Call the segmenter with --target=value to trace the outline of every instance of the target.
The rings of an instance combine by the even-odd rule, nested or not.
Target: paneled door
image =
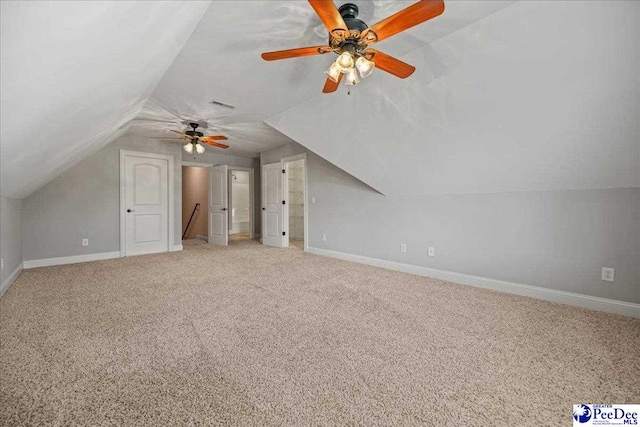
[[[124,193],[121,197],[124,230],[121,230],[121,237],[124,241],[124,255],[129,256],[169,251],[171,238],[169,233],[170,229],[170,183],[173,157],[169,156],[140,153],[122,152],[121,157],[121,178],[125,179],[121,189]]]
[[[283,224],[282,220],[283,206],[283,176],[281,162],[272,164],[262,165],[262,244],[277,247],[283,247]]]
[[[229,214],[228,203],[228,169],[227,165],[214,166],[210,168],[209,191],[209,243],[220,245],[228,245],[228,240],[229,223],[228,218]]]

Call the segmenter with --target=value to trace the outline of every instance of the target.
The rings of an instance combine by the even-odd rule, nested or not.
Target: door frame
[[[244,167],[239,167],[227,165],[228,169],[228,189],[229,195],[228,199],[232,204],[231,190],[232,192],[232,178],[231,180],[232,171],[245,171],[249,172],[249,191],[250,227],[250,238],[253,239],[255,238],[255,190],[254,168]],[[230,206],[229,210],[230,214],[232,209]]]
[[[171,252],[177,250],[181,250],[181,245],[175,249],[174,240],[174,212],[175,208],[174,199],[174,182],[175,178],[174,171],[174,156],[170,155],[145,152],[140,152],[128,150],[120,150],[120,201],[119,205],[120,211],[120,257],[126,257],[126,217],[125,212],[126,206],[126,179],[125,160],[127,156],[131,156],[155,159],[168,160],[168,216],[168,229],[167,252]]]
[[[282,169],[287,170],[286,165],[290,162],[299,160],[303,160],[304,170],[304,217],[303,221],[304,235],[304,252],[308,252],[308,244],[309,240],[308,233],[308,165],[306,152],[296,155],[282,158],[281,161]],[[283,231],[287,231],[287,237],[290,238],[289,225],[289,202],[288,179],[288,175],[283,173],[283,199],[287,202],[283,205],[282,216],[282,223]],[[283,235],[283,244],[285,239]]]

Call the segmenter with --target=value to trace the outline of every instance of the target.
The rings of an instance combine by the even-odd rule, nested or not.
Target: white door
[[[283,189],[282,168],[281,163],[262,165],[262,209],[263,213],[262,218],[262,244],[277,247],[283,247],[283,230],[282,213]]]
[[[127,256],[169,251],[169,160],[126,154],[124,160],[124,206],[125,214],[123,235],[125,242],[124,249]]]
[[[228,245],[228,239],[229,224],[228,219],[228,195],[227,166],[223,165],[215,166],[210,169],[209,188],[209,243],[220,245]]]

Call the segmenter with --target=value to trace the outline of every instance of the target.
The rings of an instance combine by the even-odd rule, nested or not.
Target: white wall
[[[196,155],[187,153],[183,150],[181,150],[182,154],[182,160],[185,162],[189,162],[202,163],[208,165],[225,165],[250,168],[253,167],[254,160],[249,157],[244,157],[225,154],[224,153],[207,151],[205,153]]]
[[[101,150],[85,159],[28,197],[24,199],[24,260],[34,260],[68,256],[119,251],[120,204],[119,175],[120,150],[129,150],[174,155],[174,207],[175,211],[173,245],[181,245],[181,223],[182,187],[181,148],[179,144],[173,144],[142,137],[125,134]],[[85,247],[81,245],[83,238],[89,238],[89,246]]]
[[[22,200],[18,199],[4,198],[0,197],[0,257],[4,262],[4,267],[0,272],[0,296],[6,291],[21,269],[23,261],[22,215]]]
[[[406,196],[384,196],[313,153],[308,152],[309,198],[316,197],[316,204],[309,204],[309,246],[324,249],[541,287],[636,303],[640,302],[640,188],[473,194]],[[303,146],[292,145],[262,153],[262,164],[305,151]],[[616,283],[601,282],[602,266],[616,268]],[[427,257],[428,246],[436,247],[435,258]],[[407,243],[407,254],[400,253],[400,243]],[[328,241],[322,242],[322,234],[326,234]]]

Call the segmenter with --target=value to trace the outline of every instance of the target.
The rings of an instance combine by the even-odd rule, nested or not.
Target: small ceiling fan
[[[442,14],[445,8],[443,0],[422,0],[392,15],[370,27],[357,17],[359,10],[355,4],[349,3],[342,5],[338,10],[332,0],[308,0],[319,17],[329,31],[329,44],[325,45],[299,48],[263,53],[262,58],[269,61],[306,56],[318,55],[333,52],[339,55],[337,59],[324,74],[328,75],[323,89],[324,93],[334,92],[345,74],[347,86],[359,83],[359,76],[364,78],[370,75],[375,67],[401,78],[406,78],[415,71],[415,67],[369,47],[369,46]]]
[[[194,122],[189,123],[193,130],[188,130],[184,132],[173,130],[170,131],[181,135],[181,137],[154,137],[154,139],[170,140],[183,139],[187,140],[187,143],[183,147],[186,152],[191,154],[195,152],[201,154],[205,152],[205,148],[202,144],[206,144],[218,148],[227,149],[229,146],[215,141],[227,140],[228,138],[222,135],[204,136],[203,133],[196,130],[200,125]]]

